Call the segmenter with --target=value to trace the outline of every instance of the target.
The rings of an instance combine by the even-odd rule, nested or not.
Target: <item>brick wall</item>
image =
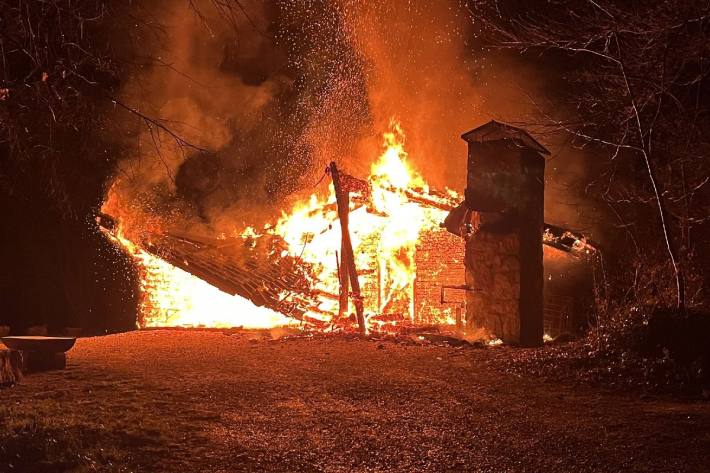
[[[465,268],[464,264],[465,244],[463,239],[448,232],[442,228],[438,228],[422,234],[415,254],[416,276],[414,287],[414,295],[415,317],[418,323],[432,323],[445,321],[447,316],[453,318],[455,313],[455,308],[462,308],[465,298],[465,291],[447,289],[445,295],[446,301],[454,301],[444,304],[440,303],[442,285],[463,285],[465,281]]]

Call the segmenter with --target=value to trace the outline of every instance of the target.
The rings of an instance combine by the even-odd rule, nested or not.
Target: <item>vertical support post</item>
[[[331,162],[329,168],[334,187],[339,218],[341,225],[341,249],[342,255],[341,264],[341,268],[345,267],[352,290],[358,325],[361,333],[364,334],[368,331],[365,324],[363,303],[356,269],[354,261],[354,256],[348,227],[349,215],[349,193],[342,188],[337,167],[335,162]]]
[[[342,318],[347,315],[349,308],[349,291],[350,287],[349,282],[348,267],[348,263],[346,259],[346,253],[344,250],[344,244],[341,239],[341,250],[339,255],[335,255],[338,260],[338,274],[340,286],[339,299],[339,306],[338,317]]]

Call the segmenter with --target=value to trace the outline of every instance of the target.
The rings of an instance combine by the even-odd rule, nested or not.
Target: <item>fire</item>
[[[422,178],[410,168],[407,162],[408,155],[404,148],[404,133],[397,121],[391,119],[390,126],[390,131],[383,134],[385,150],[377,162],[372,165],[371,170],[371,177],[391,186],[397,189],[405,189],[409,187],[424,187],[424,182]]]
[[[115,234],[109,234],[111,238],[121,244],[135,259],[138,264],[141,278],[140,287],[142,294],[140,311],[143,319],[138,323],[142,327],[210,327],[221,328],[240,327],[257,329],[296,324],[295,320],[272,310],[256,306],[250,301],[237,295],[231,295],[221,291],[202,280],[145,251],[126,238],[120,230]]]
[[[405,136],[399,124],[392,120],[388,131],[383,134],[382,153],[372,165],[370,175],[360,188],[351,192],[349,206],[349,227],[368,325],[373,328],[405,322],[416,322],[413,291],[416,274],[415,254],[421,233],[437,228],[448,212],[439,207],[425,205],[411,198],[412,192],[427,196],[429,191],[424,179],[411,166],[404,146]],[[124,238],[119,240],[134,255],[141,268],[143,297],[142,326],[218,326],[269,327],[294,324],[295,320],[272,310],[257,307],[244,298],[228,295],[196,277],[143,250]],[[309,319],[337,323],[339,286],[339,257],[341,250],[341,231],[336,208],[335,192],[332,186],[326,196],[313,195],[295,205],[291,212],[284,212],[275,224],[260,230],[249,227],[239,233],[239,237],[253,240],[268,234],[280,238],[285,244],[279,256],[294,258],[312,269],[313,279],[310,284],[319,296],[317,306],[307,313]],[[448,195],[440,198],[448,203],[459,197],[450,191]],[[450,323],[450,317],[443,313],[437,322]],[[285,290],[282,299],[287,300],[291,295]],[[355,312],[352,305],[347,313]]]
[[[421,233],[438,227],[448,213],[444,210],[424,206],[409,199],[406,192],[414,189],[427,193],[428,188],[423,179],[410,165],[404,146],[405,136],[399,124],[392,120],[389,131],[384,133],[383,152],[372,166],[368,182],[371,194],[368,203],[362,203],[362,195],[351,196],[350,204],[349,227],[355,256],[355,262],[365,294],[365,308],[370,324],[378,324],[380,316],[401,315],[403,319],[415,320],[413,287],[416,276],[415,252]],[[313,194],[308,201],[299,205],[290,213],[282,215],[273,231],[289,242],[289,253],[318,268],[318,277],[314,284],[322,293],[339,294],[338,257],[341,250],[341,231],[335,206],[335,192],[331,186],[329,195],[322,200]],[[319,308],[324,313],[337,314],[337,299],[324,297]],[[450,322],[447,318],[439,322]]]

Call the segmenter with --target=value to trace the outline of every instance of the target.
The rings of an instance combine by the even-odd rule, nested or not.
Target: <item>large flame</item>
[[[444,210],[414,201],[409,197],[410,192],[427,193],[428,188],[423,178],[411,167],[404,146],[405,136],[399,124],[392,119],[388,132],[384,133],[383,151],[372,166],[369,178],[370,196],[350,195],[349,227],[368,323],[372,327],[404,321],[416,321],[413,289],[416,275],[415,252],[422,233],[438,227],[448,213]],[[142,326],[224,326],[269,327],[292,324],[295,320],[271,310],[257,307],[241,297],[226,294],[196,277],[137,247],[123,237],[118,238],[134,255],[141,269],[143,291]],[[312,267],[315,277],[311,284],[320,295],[318,309],[308,314],[311,318],[332,321],[338,313],[338,260],[341,250],[341,230],[337,214],[333,186],[327,196],[321,197],[315,194],[295,205],[291,211],[283,213],[276,223],[260,231],[250,227],[239,234],[244,238],[258,238],[266,234],[278,235],[287,245],[281,256],[289,255]],[[449,315],[442,313],[440,323],[451,323]]]
[[[392,119],[389,132],[384,133],[383,152],[372,166],[368,180],[371,188],[371,208],[351,198],[350,205],[349,226],[356,264],[364,294],[365,309],[370,325],[381,323],[383,318],[390,321],[398,316],[414,321],[414,281],[416,277],[415,252],[421,233],[439,226],[446,216],[446,211],[411,201],[406,194],[407,190],[416,189],[425,193],[428,189],[423,179],[409,164],[404,146],[404,134],[399,124]],[[318,268],[318,277],[314,285],[326,294],[339,294],[338,259],[341,249],[341,230],[334,204],[336,199],[333,187],[325,200],[312,195],[309,200],[297,206],[292,212],[283,214],[272,231],[287,240],[290,254]],[[319,308],[322,312],[336,314],[338,302],[332,297],[323,299]],[[450,322],[446,317],[439,322]]]
[[[269,309],[255,306],[251,301],[242,297],[225,293],[204,281],[154,255],[149,253],[129,240],[120,231],[110,236],[125,248],[135,259],[139,267],[141,298],[141,319],[138,324],[142,327],[208,327],[223,328],[240,327],[256,329],[292,325],[298,323],[293,319]]]

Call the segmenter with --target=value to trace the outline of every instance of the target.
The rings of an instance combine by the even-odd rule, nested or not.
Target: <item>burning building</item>
[[[143,301],[139,326],[195,326],[199,325],[260,327],[296,323],[324,326],[356,311],[354,304],[360,297],[370,327],[408,323],[444,323],[451,320],[455,304],[440,302],[437,283],[444,273],[453,273],[448,280],[462,279],[463,271],[445,263],[462,263],[463,244],[440,228],[440,223],[461,198],[454,191],[438,192],[430,190],[421,176],[409,166],[403,144],[404,134],[395,121],[384,137],[383,151],[366,180],[340,172],[341,180],[348,191],[349,232],[361,294],[344,307],[341,300],[342,234],[334,187],[325,196],[315,193],[286,212],[274,223],[261,229],[248,227],[216,239],[193,235],[174,229],[131,229],[131,215],[119,215],[112,235],[137,258],[142,273]],[[239,295],[262,307],[257,317],[247,316]],[[437,245],[442,241],[459,250],[440,256]],[[107,213],[115,214],[117,195],[111,194],[105,206]],[[195,312],[200,305],[205,314],[201,316]],[[440,261],[436,269],[429,261]],[[417,268],[421,268],[421,277],[417,277]]]
[[[393,121],[383,140],[383,149],[366,180],[351,176],[331,164],[327,170],[333,182],[327,193],[313,193],[266,227],[235,229],[232,234],[216,237],[192,234],[177,228],[132,228],[132,215],[116,215],[118,195],[110,194],[103,210],[117,217],[115,222],[105,218],[101,225],[136,258],[141,274],[142,300],[139,327],[195,326],[262,328],[297,324],[322,331],[359,326],[361,330],[396,330],[411,325],[461,324],[465,309],[469,330],[485,328],[487,334],[517,343],[521,341],[481,314],[490,306],[489,317],[518,317],[524,289],[513,295],[515,280],[507,287],[494,287],[495,300],[479,290],[485,281],[483,270],[492,273],[506,268],[499,262],[507,257],[500,246],[513,237],[483,236],[495,210],[477,195],[495,193],[470,169],[477,156],[472,150],[469,161],[469,191],[478,185],[481,193],[467,192],[465,204],[460,204],[462,197],[452,190],[434,191],[409,164],[401,128]],[[542,207],[536,210],[535,228],[531,232],[538,248],[540,288],[536,330],[542,339]],[[451,218],[463,212],[466,223],[459,221],[452,233]],[[542,206],[541,185],[534,202]],[[532,264],[519,258],[516,269]],[[513,140],[511,151],[515,153],[520,144]],[[531,176],[542,178],[541,167]],[[547,238],[546,243],[559,242],[559,238]],[[489,163],[492,170],[496,163],[492,157]],[[474,201],[475,213],[468,207]],[[491,183],[500,177],[494,173]],[[507,304],[497,304],[502,297]]]

